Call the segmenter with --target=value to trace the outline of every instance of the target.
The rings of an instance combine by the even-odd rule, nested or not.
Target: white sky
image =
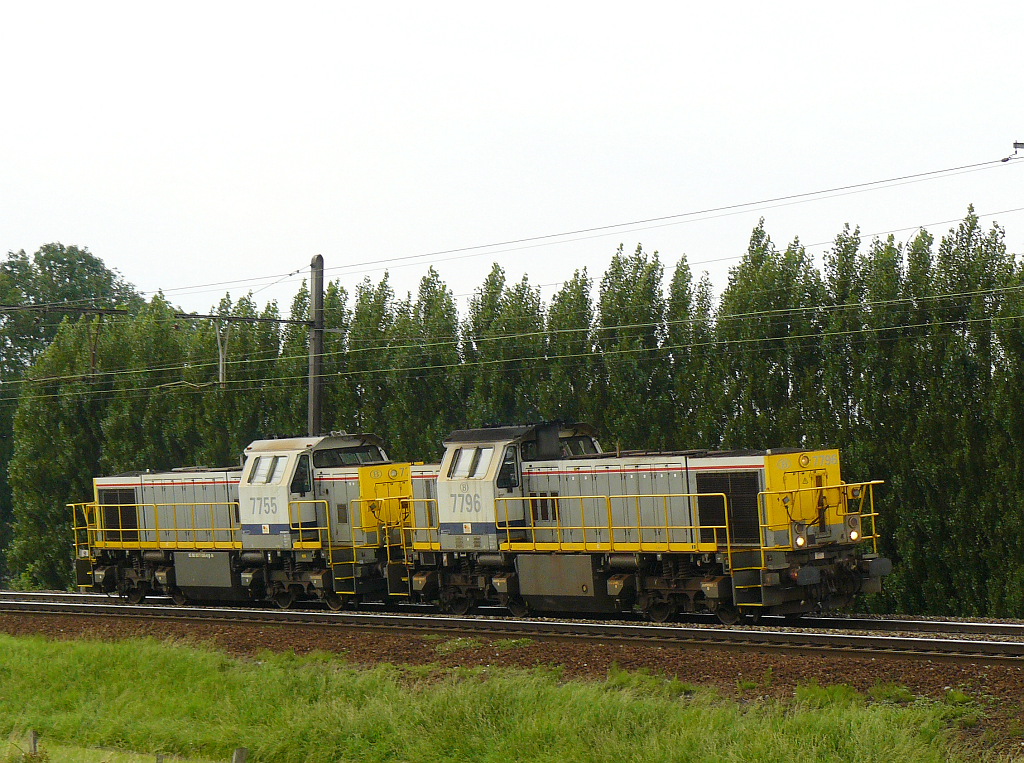
[[[1024,3],[896,3],[873,3],[535,4],[205,3],[0,3],[0,253],[58,241],[87,247],[142,291],[164,290],[175,303],[204,313],[228,289],[235,298],[252,288],[260,305],[275,297],[285,314],[299,278],[265,288],[268,279],[198,290],[196,285],[280,275],[301,268],[318,252],[349,292],[365,274],[378,281],[383,269],[365,263],[688,212],[999,159],[1024,139]],[[760,215],[780,249],[796,235],[818,256],[847,221],[868,234],[927,225],[939,236],[973,204],[987,227],[996,215],[1012,251],[1024,252],[1024,157],[989,169],[817,201],[537,246],[422,258],[390,270],[396,291],[414,290],[430,261],[464,304],[496,260],[514,281],[527,273],[547,301],[561,282],[582,266],[598,281],[618,243],[660,251],[668,276],[682,253],[721,290]]]

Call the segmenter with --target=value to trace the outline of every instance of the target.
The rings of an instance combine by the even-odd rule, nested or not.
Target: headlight
[[[802,454],[799,458],[799,462],[800,466],[805,467],[809,466],[810,462],[810,457],[806,454]]]
[[[806,529],[806,525],[799,522],[793,524],[792,527],[793,543],[798,548],[802,548],[807,544]]]
[[[847,528],[847,534],[850,541],[855,542],[859,540],[861,536],[860,529],[860,518],[856,515],[850,515],[846,517],[845,523]]]

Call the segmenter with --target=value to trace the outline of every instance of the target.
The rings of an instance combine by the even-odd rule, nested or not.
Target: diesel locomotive
[[[513,614],[639,612],[660,623],[680,612],[713,612],[726,624],[766,614],[793,616],[847,606],[858,593],[878,592],[892,564],[877,553],[873,481],[849,483],[842,481],[838,451],[793,449],[748,451],[605,452],[589,425],[560,423],[461,430],[448,436],[440,465],[388,461],[382,441],[370,434],[351,434],[256,441],[247,447],[242,467],[221,470],[191,469],[96,478],[93,502],[73,505],[77,578],[80,589],[121,595],[134,604],[153,592],[177,601],[273,601],[283,608],[298,600],[320,600],[333,610],[368,600],[429,602],[461,615],[482,604],[506,607]]]

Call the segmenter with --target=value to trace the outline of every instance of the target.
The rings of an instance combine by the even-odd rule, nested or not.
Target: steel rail
[[[804,617],[796,621],[788,621],[778,616],[764,616],[756,626],[763,628],[810,629],[826,629],[850,631],[877,631],[911,633],[926,633],[952,635],[1007,636],[1024,638],[1024,623],[1004,622],[989,622],[913,619],[877,617],[869,618],[850,616],[826,616]],[[72,603],[92,602],[103,603],[118,603],[118,606],[127,606],[115,596],[88,593],[0,591],[0,604],[6,601],[46,601]],[[660,627],[672,628],[683,627],[687,624],[719,624],[715,616],[685,615],[683,624],[667,624]],[[503,609],[495,608],[493,614],[485,609],[479,614],[493,618],[510,619]],[[167,597],[149,596],[145,607],[161,606],[161,602],[170,601]],[[571,619],[554,617],[549,620],[575,622]],[[323,612],[318,609],[293,611]],[[433,609],[425,605],[420,609]],[[738,627],[750,626],[745,624]]]
[[[442,632],[446,633],[529,636],[544,639],[578,638],[594,641],[623,641],[683,646],[707,646],[744,649],[757,648],[810,652],[837,652],[867,656],[910,656],[961,660],[1024,660],[1024,642],[926,638],[913,636],[871,635],[800,630],[784,631],[744,628],[671,626],[640,624],[436,616],[426,615],[350,613],[234,608],[50,602],[23,602],[9,600],[0,602],[0,613],[152,619],[187,622],[248,623],[264,625],[298,625],[366,630],[384,628],[394,632]]]

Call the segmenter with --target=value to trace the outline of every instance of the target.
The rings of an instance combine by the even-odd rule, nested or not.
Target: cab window
[[[267,481],[267,484],[277,484],[282,480],[287,462],[287,456],[275,456],[270,471],[270,475]]]
[[[448,473],[449,478],[454,479],[481,478],[486,474],[493,456],[494,446],[478,447],[459,448],[454,451]]]
[[[313,463],[315,468],[335,468],[372,463],[379,463],[386,460],[381,450],[375,446],[369,445],[356,446],[332,448],[315,451],[313,455]]]
[[[254,485],[275,484],[279,483],[283,475],[287,461],[287,456],[263,456],[256,458],[250,472],[248,482]]]
[[[501,467],[497,477],[496,486],[500,489],[510,489],[519,486],[518,451],[516,445],[510,445],[506,447]]]
[[[493,453],[493,447],[481,447],[476,449],[469,471],[468,476],[471,478],[484,476],[490,464]]]
[[[265,484],[269,469],[271,459],[268,457],[256,457],[252,466],[248,480],[249,484]]]
[[[468,477],[473,464],[477,448],[460,448],[455,451],[449,473],[449,477],[456,479],[462,479]]]
[[[303,454],[298,460],[296,470],[291,483],[290,490],[292,494],[304,494],[310,492],[312,488],[311,483],[309,467],[309,455]]]
[[[592,455],[598,453],[591,437],[583,436],[574,436],[572,437],[562,438],[560,445],[562,456],[566,457]]]

